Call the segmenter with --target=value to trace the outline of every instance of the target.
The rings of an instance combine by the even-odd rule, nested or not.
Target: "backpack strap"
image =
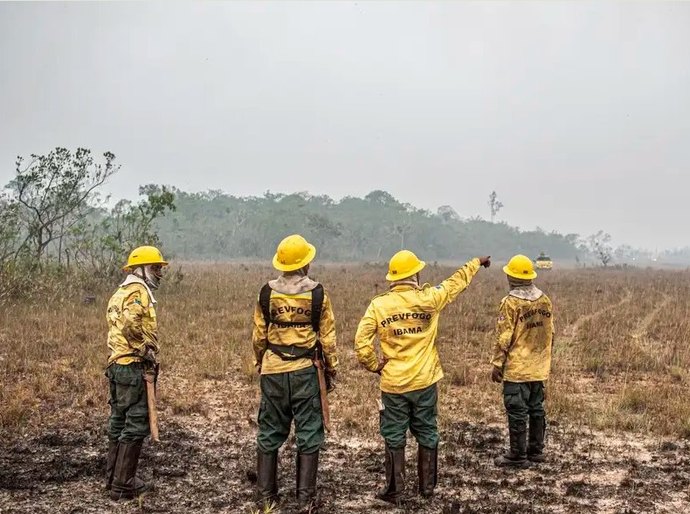
[[[320,328],[320,320],[323,309],[324,295],[323,285],[319,284],[311,291],[312,295],[311,300],[311,322],[279,322],[272,319],[270,311],[270,302],[272,290],[268,283],[262,287],[259,296],[259,303],[266,326],[267,332],[270,324],[282,327],[292,327],[311,326],[316,334],[318,344],[318,336]],[[289,361],[304,358],[313,358],[316,350],[316,345],[309,348],[304,348],[293,345],[277,345],[267,340],[267,348],[277,355],[283,360]]]
[[[319,283],[312,291],[311,306],[311,325],[318,338],[320,327],[320,321],[323,309],[324,297],[324,287]]]
[[[272,289],[267,282],[260,291],[259,298],[259,304],[263,315],[267,330],[271,322],[270,309],[270,301]]]

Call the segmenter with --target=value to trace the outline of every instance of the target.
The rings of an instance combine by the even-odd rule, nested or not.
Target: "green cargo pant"
[[[437,402],[438,398],[437,385],[433,384],[427,388],[400,394],[382,392],[382,401],[384,408],[380,413],[380,432],[388,446],[393,449],[404,448],[406,441],[406,435],[408,427],[420,446],[433,449],[438,446],[439,438],[437,426]]]
[[[259,428],[257,442],[259,450],[264,453],[271,453],[279,449],[288,437],[293,417],[295,424],[295,432],[298,451],[305,454],[312,453],[320,449],[324,441],[324,431],[317,373],[315,366],[291,372],[261,375],[261,400],[258,417]]]
[[[504,393],[504,403],[507,413],[509,424],[514,424],[517,426],[524,426],[530,417],[545,416],[544,402],[545,398],[544,393],[544,382],[540,381],[522,383],[512,382],[504,382],[503,395]]]
[[[144,369],[141,363],[135,362],[128,365],[111,364],[104,373],[109,380],[111,414],[109,420],[108,434],[111,441],[118,441],[128,443],[142,440],[149,435],[149,422],[146,390],[143,375]]]

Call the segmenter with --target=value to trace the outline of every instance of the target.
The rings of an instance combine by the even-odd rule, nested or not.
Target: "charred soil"
[[[449,513],[606,512],[614,513],[685,512],[690,508],[690,445],[686,442],[657,441],[632,435],[625,436],[577,431],[574,427],[550,426],[548,434],[548,461],[527,470],[509,470],[494,468],[492,459],[504,449],[506,436],[504,426],[466,421],[450,422],[442,432],[437,493],[431,501],[416,496],[416,443],[410,439],[407,448],[407,499],[402,507],[395,507],[374,499],[375,490],[382,485],[384,472],[381,441],[331,434],[321,457],[318,513],[398,512]],[[0,455],[0,512],[129,513],[141,512],[198,513],[226,512],[249,513],[254,511],[255,452],[253,423],[248,419],[236,419],[227,413],[214,419],[197,414],[163,416],[161,444],[146,445],[140,465],[141,476],[155,483],[155,490],[133,501],[111,502],[102,485],[106,441],[103,418],[79,431],[55,428],[38,435],[5,439]],[[279,477],[281,500],[273,512],[286,513],[296,512],[293,501],[295,461],[294,441],[289,440],[281,451]]]

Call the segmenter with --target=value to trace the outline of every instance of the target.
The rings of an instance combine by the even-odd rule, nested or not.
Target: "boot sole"
[[[502,467],[520,469],[527,469],[531,467],[531,461],[527,460],[523,462],[512,462],[508,461],[508,462],[502,461],[504,462],[498,462],[494,461],[495,467]]]
[[[111,492],[109,495],[111,500],[117,501],[122,500],[130,500],[135,498],[135,493],[115,493]]]
[[[116,501],[122,499],[130,500],[138,497],[153,490],[153,486],[151,486],[144,489],[131,492],[126,492],[118,493],[111,490],[109,495],[111,499]]]
[[[144,493],[145,492],[152,491],[154,488],[153,484],[141,490],[135,490],[135,495],[139,495]],[[107,485],[104,489],[109,492],[112,490],[112,485]]]

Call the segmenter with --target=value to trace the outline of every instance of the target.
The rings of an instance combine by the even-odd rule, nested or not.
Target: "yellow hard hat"
[[[507,265],[502,268],[504,272],[511,277],[526,280],[531,280],[537,277],[537,273],[535,272],[533,264],[530,258],[524,255],[519,254],[512,257],[509,261]]]
[[[402,250],[393,255],[389,262],[389,270],[385,280],[391,281],[395,281],[404,279],[413,276],[424,268],[426,264],[425,262],[420,260],[414,253],[408,250]]]
[[[310,263],[316,257],[316,248],[311,244],[307,242],[305,238],[296,234],[285,238],[279,243],[276,253],[273,258],[273,265],[277,270],[285,272],[294,271],[300,269]]]
[[[168,265],[168,262],[164,260],[162,254],[156,247],[150,246],[141,246],[136,248],[130,253],[126,265],[122,268],[125,270],[139,266],[155,264]]]

